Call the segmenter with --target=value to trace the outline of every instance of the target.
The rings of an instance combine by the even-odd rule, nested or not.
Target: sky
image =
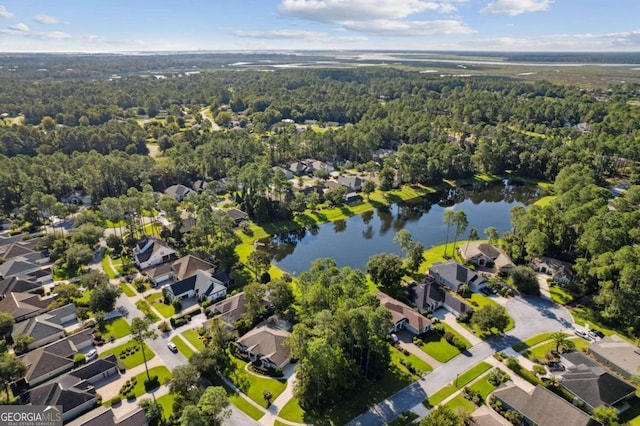
[[[0,0],[0,52],[87,52],[284,50],[461,50],[496,51],[640,51],[640,0],[154,0]]]

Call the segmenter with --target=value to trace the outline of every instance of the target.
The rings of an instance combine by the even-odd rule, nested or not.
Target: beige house
[[[473,264],[477,266],[484,267],[495,266],[498,273],[505,275],[509,273],[515,266],[509,256],[500,248],[486,242],[470,241],[465,244],[458,247],[459,253],[465,262]]]
[[[289,332],[278,328],[263,324],[254,328],[241,337],[237,339],[236,343],[240,351],[248,354],[252,362],[260,361],[265,368],[282,368],[288,364],[290,360],[290,348],[282,344],[290,336]]]
[[[402,329],[405,329],[416,335],[422,334],[430,329],[431,325],[431,321],[427,318],[409,306],[379,291],[377,291],[373,294],[380,299],[380,305],[386,308],[391,312],[393,325],[390,332],[398,331]]]

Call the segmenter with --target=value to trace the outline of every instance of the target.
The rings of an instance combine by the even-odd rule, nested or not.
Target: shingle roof
[[[502,400],[508,405],[521,413],[529,419],[540,426],[597,426],[599,423],[593,420],[584,412],[542,386],[537,386],[530,395],[510,381],[495,391],[494,395]]]
[[[231,209],[226,210],[227,215],[229,215],[234,221],[245,220],[249,217],[248,216],[247,213],[235,208],[231,208]]]
[[[437,274],[438,275],[448,282],[456,285],[466,283],[475,282],[479,278],[476,273],[468,268],[453,261],[443,262],[435,262],[429,269],[431,275]]]
[[[82,380],[87,380],[99,374],[109,370],[117,366],[117,360],[116,355],[112,354],[104,358],[99,358],[80,367],[72,371],[68,374]]]
[[[71,369],[74,365],[73,360],[50,352],[45,348],[38,348],[20,357],[21,361],[27,366],[27,370],[25,374],[25,379],[30,383],[52,371],[65,367]]]
[[[49,311],[45,314],[47,321],[58,324],[62,324],[62,319],[71,315],[75,316],[76,312],[76,307],[74,303],[69,303],[53,310]]]
[[[15,276],[7,278],[0,280],[0,297],[7,294],[11,292],[21,293],[25,293],[30,292],[37,289],[41,287],[41,285],[29,277],[25,276]]]
[[[233,325],[241,318],[243,314],[247,312],[245,301],[244,293],[241,292],[211,306],[211,310],[214,314],[219,315],[222,320],[227,323]]]
[[[91,411],[67,424],[69,426],[142,426],[148,424],[146,418],[144,410],[139,408],[117,419],[115,417],[113,410],[103,406],[101,406]]]
[[[243,344],[250,351],[255,354],[261,354],[273,361],[276,365],[280,365],[290,357],[290,348],[281,344],[290,336],[289,332],[273,327],[267,325],[263,325],[254,328],[238,339],[237,342]]]
[[[427,279],[419,284],[415,284],[410,287],[410,294],[409,299],[419,310],[423,310],[427,309],[429,303],[438,302],[443,303],[448,306],[453,310],[460,313],[472,310],[472,308],[464,302],[447,291],[439,284],[430,279]]]
[[[164,193],[173,197],[177,199],[181,199],[187,195],[188,194],[194,192],[192,189],[186,186],[181,184],[176,184],[178,185],[172,185],[165,189]]]
[[[612,364],[623,371],[629,376],[638,374],[638,370],[640,366],[640,349],[616,335],[606,336],[598,342],[595,342],[590,345],[588,350],[599,358]]]
[[[21,334],[32,336],[35,342],[64,332],[64,328],[60,325],[48,321],[41,316],[35,318],[31,318],[13,325],[12,336],[14,339]]]
[[[407,305],[395,299],[394,299],[382,292],[377,291],[373,294],[380,299],[380,304],[386,308],[391,312],[394,324],[406,318],[410,325],[417,330],[421,330],[430,325],[431,321],[430,320]]]
[[[171,265],[172,269],[178,279],[183,279],[190,276],[194,275],[198,270],[202,270],[207,271],[213,269],[215,266],[195,256],[191,255],[187,255],[175,261]]]
[[[162,257],[170,255],[176,252],[165,242],[161,240],[154,238],[149,237],[145,237],[139,241],[137,245],[137,252],[135,256],[138,262],[139,263],[143,263],[148,261],[154,255]],[[150,240],[152,245],[143,252],[139,251],[145,248],[145,247]]]
[[[0,311],[7,312],[11,314],[15,318],[17,318],[34,313],[47,307],[55,299],[51,297],[43,298],[36,294],[10,292],[4,299],[0,300]]]
[[[64,389],[62,384],[56,382],[45,384],[29,390],[29,403],[32,405],[62,405],[64,413],[76,408],[95,398],[95,391],[91,392],[73,387],[68,389]]]
[[[194,289],[196,282],[196,276],[194,275],[192,276],[172,284],[169,287],[174,296],[177,297]]]
[[[25,258],[20,256],[12,258],[0,265],[0,276],[5,278],[22,274],[24,274],[34,269],[39,268],[39,265],[36,264],[29,261]]]

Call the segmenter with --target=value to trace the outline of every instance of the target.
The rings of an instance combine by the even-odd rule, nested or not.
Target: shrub
[[[496,387],[510,379],[509,378],[509,375],[505,372],[498,368],[495,368],[489,373],[488,378],[488,382],[492,385]]]
[[[85,363],[86,363],[86,356],[82,353],[76,353],[74,356],[74,366],[76,367]]]
[[[460,338],[459,337],[454,335],[454,336],[451,343],[454,346],[459,350],[462,351],[466,350],[466,345],[464,341]]]
[[[464,398],[472,402],[478,406],[482,404],[482,397],[479,392],[479,391],[468,388],[470,387],[465,387],[463,390],[463,394]]]
[[[457,317],[457,321],[461,323],[469,323],[471,320],[473,312],[471,311],[466,311],[462,313]]]
[[[136,398],[135,394],[133,393],[129,393],[126,395],[126,399],[129,401],[135,400]]]
[[[93,334],[94,339],[97,341],[103,341],[104,339],[103,335],[98,331],[95,331]]]
[[[170,321],[171,326],[174,328],[176,327],[176,319],[172,317],[171,317],[169,321]]]
[[[172,305],[174,308],[176,312],[180,312],[182,310],[182,306],[180,300],[176,299],[174,301],[173,299]]]
[[[121,403],[121,399],[120,395],[118,395],[110,399],[110,405],[113,406],[117,405]]]
[[[446,332],[444,335],[445,340],[450,344],[452,344],[453,338],[455,337],[453,333],[449,332]]]
[[[213,302],[209,300],[206,300],[201,303],[201,308],[205,309],[213,304]]]
[[[439,335],[443,335],[445,331],[445,328],[443,324],[438,323],[434,323],[431,328],[431,331]]]
[[[169,332],[170,330],[169,324],[165,321],[164,321],[158,325],[158,330],[164,333]]]

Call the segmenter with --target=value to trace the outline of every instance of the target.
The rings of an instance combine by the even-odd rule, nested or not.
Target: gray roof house
[[[56,381],[47,383],[32,389],[22,396],[24,405],[61,405],[63,410],[62,417],[63,422],[67,422],[84,413],[94,408],[97,402],[95,388],[86,382],[82,382],[70,385]]]
[[[86,381],[91,384],[95,385],[102,380],[118,374],[118,361],[115,355],[112,354],[104,358],[98,358],[68,373],[57,381],[62,381],[66,380],[73,381]]]
[[[599,361],[628,379],[632,376],[639,374],[640,364],[640,349],[615,334],[611,336],[606,336],[600,340],[589,345],[587,352]]]
[[[215,315],[227,324],[230,328],[234,327],[236,322],[247,312],[246,302],[243,291],[214,304],[210,308],[214,315]],[[265,300],[264,300],[265,305],[269,303]]]
[[[538,385],[530,394],[509,381],[494,391],[493,396],[496,400],[501,401],[503,408],[508,409],[513,409],[522,415],[524,424],[530,425],[547,426],[594,426],[601,425],[584,412],[561,397],[558,396],[549,390]]]
[[[421,283],[413,283],[409,288],[409,293],[408,300],[412,305],[416,307],[419,312],[433,312],[442,307],[457,316],[462,313],[472,311],[472,308],[459,298],[443,288],[440,284],[429,278],[425,278]]]
[[[135,264],[142,270],[174,260],[176,257],[176,252],[165,242],[156,238],[144,236],[137,244],[134,249],[134,256]]]
[[[187,278],[194,275],[198,270],[211,271],[215,266],[193,255],[186,255],[172,262],[165,263],[145,271],[145,273],[152,283],[157,286],[159,285],[170,284]]]
[[[562,362],[569,367],[562,376],[561,386],[579,400],[584,402],[587,411],[592,413],[595,408],[602,406],[610,406],[622,411],[630,406],[625,402],[635,395],[636,387],[615,376],[580,351],[561,355]]]
[[[196,192],[190,188],[186,186],[181,184],[173,185],[165,189],[164,193],[172,197],[177,201],[181,201],[190,194],[196,194]]]
[[[67,426],[148,426],[144,410],[140,408],[134,410],[118,418],[116,418],[114,411],[108,407],[100,406],[68,423]]]
[[[8,278],[0,279],[0,299],[4,298],[8,294],[12,292],[19,293],[32,293],[41,288],[41,284],[36,282],[33,278],[25,276],[15,276]]]
[[[51,268],[49,266],[33,262],[22,256],[18,256],[10,259],[0,265],[0,278],[8,278],[16,276],[26,276],[34,278],[37,282],[46,283],[51,282],[53,277]]]
[[[267,368],[283,367],[290,361],[290,348],[282,343],[290,336],[289,332],[278,328],[263,324],[254,328],[241,337],[237,339],[236,344],[241,351],[249,354],[250,360],[255,361],[260,360],[263,366]]]
[[[172,284],[167,287],[169,295],[173,299],[180,299],[192,297],[196,297],[200,300],[217,300],[226,296],[227,290],[227,286],[210,272],[206,271],[198,270],[194,275]]]
[[[28,345],[28,349],[32,350],[63,338],[65,334],[64,327],[58,324],[50,322],[43,318],[43,316],[39,316],[39,317],[27,319],[14,325],[12,331],[11,335],[14,340],[20,335],[26,335],[33,338],[33,342]]]
[[[6,312],[11,314],[16,322],[19,322],[29,318],[34,317],[46,311],[49,305],[53,302],[55,295],[44,298],[37,294],[20,293],[10,292],[4,299],[0,300],[0,311]]]
[[[439,283],[450,288],[455,292],[459,292],[462,285],[467,284],[471,291],[477,291],[486,286],[486,281],[485,277],[454,261],[449,261],[447,262],[435,262],[429,269],[429,275],[435,279]]]
[[[347,188],[348,192],[356,192],[360,191],[362,187],[363,181],[362,179],[356,176],[352,175],[341,175],[336,179],[339,184]]]

